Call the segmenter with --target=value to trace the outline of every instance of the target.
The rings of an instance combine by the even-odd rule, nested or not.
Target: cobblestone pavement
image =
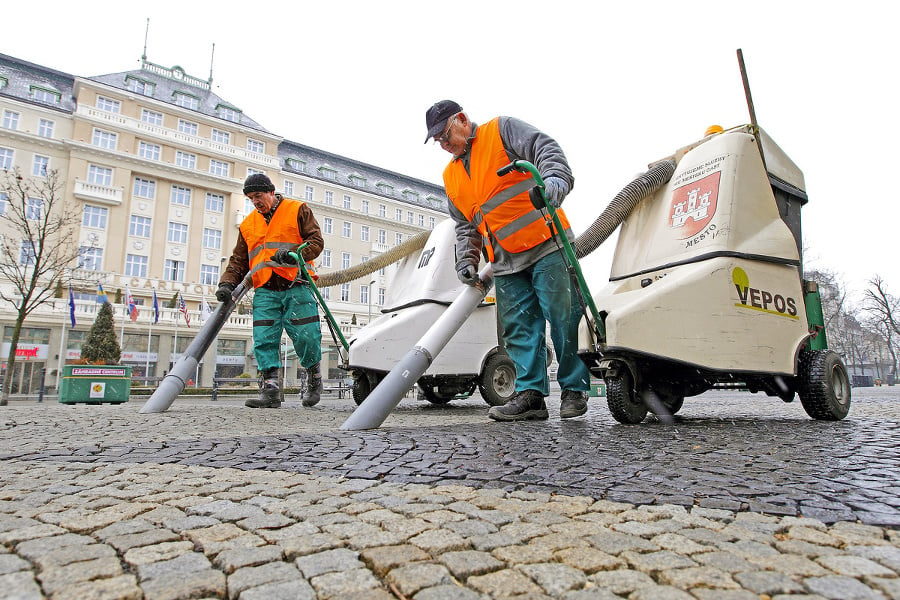
[[[651,418],[639,427],[616,424],[601,398],[592,400],[586,417],[558,420],[558,393],[551,397],[548,422],[501,424],[486,419],[486,406],[478,397],[440,407],[405,399],[379,430],[347,432],[338,429],[355,407],[350,399],[328,398],[311,410],[292,400],[278,410],[250,410],[236,400],[177,400],[167,413],[142,416],[138,399],[122,405],[65,405],[17,401],[0,410],[0,598],[109,599],[362,599],[463,600],[483,598],[804,600],[900,598],[900,388],[854,388],[854,404],[848,419],[832,424],[810,420],[799,404],[738,392],[715,392],[688,399],[672,426]]]

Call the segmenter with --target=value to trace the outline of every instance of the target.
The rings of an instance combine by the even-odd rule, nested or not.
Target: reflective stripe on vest
[[[533,207],[528,192],[535,184],[531,175],[513,171],[503,177],[497,176],[496,171],[510,162],[499,133],[499,120],[495,118],[477,129],[470,151],[470,176],[461,160],[453,160],[444,171],[444,180],[448,196],[455,206],[477,229],[485,239],[488,260],[494,260],[492,235],[504,250],[515,253],[530,249],[551,238],[548,217]],[[563,228],[568,230],[569,224],[563,211],[557,210]]]
[[[243,220],[240,226],[241,233],[248,246],[248,257],[254,288],[261,287],[270,279],[273,271],[289,281],[295,280],[300,270],[296,267],[272,267],[265,265],[279,248],[295,251],[302,242],[298,222],[298,214],[303,202],[283,198],[268,225],[259,211],[254,211]],[[312,262],[307,262],[308,267],[312,276]]]

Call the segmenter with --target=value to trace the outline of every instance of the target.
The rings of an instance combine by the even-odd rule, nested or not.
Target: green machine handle
[[[293,252],[288,253],[295,259],[304,278],[309,284],[319,304],[322,308],[328,320],[339,339],[345,351],[349,351],[349,345],[342,333],[333,316],[324,301],[315,283],[307,269],[301,254],[301,250],[307,246],[310,242],[304,242]]]

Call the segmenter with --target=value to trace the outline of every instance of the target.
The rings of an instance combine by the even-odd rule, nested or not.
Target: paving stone
[[[774,556],[754,557],[748,557],[747,560],[761,568],[780,572],[792,576],[811,577],[828,575],[827,571],[817,563],[803,557],[790,555],[779,555]]]
[[[97,541],[90,536],[68,533],[61,535],[40,538],[21,542],[15,546],[15,552],[21,556],[30,560],[34,560],[39,557],[44,555],[49,552],[69,546],[81,546],[95,543]]]
[[[168,560],[193,551],[194,545],[188,541],[177,541],[175,542],[166,542],[154,545],[132,548],[125,553],[123,559],[129,564],[136,567],[139,566]]]
[[[344,548],[338,548],[296,558],[294,563],[305,578],[309,579],[330,572],[355,569],[364,567],[364,563],[360,560],[357,552]]]
[[[589,536],[587,539],[597,549],[612,555],[618,555],[626,551],[651,552],[660,549],[657,545],[643,538],[614,531],[608,531]]]
[[[696,600],[693,595],[674,587],[658,585],[655,586],[643,587],[636,590],[628,596],[629,600]]]
[[[15,555],[7,554],[0,554],[0,576],[21,571],[30,570],[31,566],[30,563]]]
[[[715,568],[727,573],[736,573],[757,570],[756,566],[737,555],[728,552],[716,551],[700,553],[691,554],[691,559],[702,565]]]
[[[212,567],[209,560],[203,553],[192,552],[182,554],[170,559],[137,566],[137,575],[141,582],[159,578],[178,578],[190,573],[208,570]]]
[[[385,578],[386,583],[394,585],[404,596],[411,596],[423,589],[440,585],[445,585],[453,583],[450,573],[444,565],[420,562],[409,564],[392,569]]]
[[[361,599],[365,597],[372,597],[371,590],[381,590],[381,582],[373,576],[369,569],[361,568],[348,571],[327,573],[313,578],[310,582],[320,598],[330,598],[344,596],[348,597],[352,594],[357,594]]]
[[[74,583],[93,580],[100,578],[115,577],[123,573],[119,560],[115,557],[107,557],[74,563],[61,567],[50,568],[41,572],[38,577],[45,592],[51,595]]]
[[[316,553],[321,551],[345,546],[345,542],[330,534],[321,533],[302,537],[284,539],[277,541],[277,545],[281,547],[286,560],[293,560],[298,557]]]
[[[900,575],[900,547],[890,546],[851,546],[846,549],[851,554],[857,556],[861,556],[877,562],[882,565],[891,569]]]
[[[320,533],[319,528],[308,523],[295,523],[285,527],[274,529],[265,529],[255,532],[268,542],[273,543],[281,540],[306,536]]]
[[[409,539],[408,542],[433,555],[449,551],[468,549],[470,545],[468,541],[457,533],[448,530],[441,529],[426,531]]]
[[[514,545],[494,549],[491,553],[495,558],[508,564],[522,564],[548,562],[552,560],[554,551],[550,547],[527,545]]]
[[[655,586],[656,582],[650,576],[645,573],[629,569],[617,569],[619,570],[604,571],[598,572],[590,576],[590,581],[600,588],[609,590],[616,594],[626,596],[638,589],[648,586]]]
[[[440,585],[424,589],[415,594],[411,600],[484,600],[485,597],[474,591],[451,584]]]
[[[302,579],[266,584],[244,590],[239,597],[240,600],[317,600],[316,592],[308,582]]]
[[[302,579],[302,576],[294,565],[283,562],[274,562],[258,566],[246,567],[239,569],[227,577],[228,599],[236,600],[243,591],[266,584],[285,582]]]
[[[437,557],[438,562],[447,567],[454,577],[463,581],[472,576],[481,575],[504,568],[505,564],[487,552],[472,550],[462,551],[446,552]]]
[[[234,502],[230,500],[218,500],[216,501],[192,506],[187,508],[185,512],[190,515],[210,516],[224,522],[231,522],[256,517],[261,517],[266,514],[262,509],[256,506]]]
[[[540,593],[541,589],[527,576],[517,569],[505,569],[484,575],[471,577],[466,581],[467,586],[495,598],[536,593]]]
[[[380,577],[384,577],[391,569],[406,564],[430,559],[430,555],[419,548],[409,544],[403,544],[370,548],[361,551],[359,557],[367,567]]]
[[[703,566],[699,567],[676,568],[660,571],[657,582],[682,589],[703,588],[711,588],[724,590],[735,589],[740,587],[733,579],[729,573],[713,567]]]
[[[283,551],[278,545],[267,545],[247,548],[239,548],[224,550],[216,555],[213,561],[214,566],[229,575],[242,567],[256,566],[270,562],[283,560]]]
[[[823,577],[812,577],[804,579],[804,584],[808,590],[831,600],[884,600],[883,594],[870,588],[861,582],[853,578],[837,576],[827,576]]]
[[[694,588],[689,592],[698,600],[761,600],[758,594],[745,590],[731,590]]]
[[[587,583],[587,578],[583,572],[567,565],[555,563],[535,563],[537,564],[518,565],[518,569],[527,575],[548,594],[555,598],[570,590],[582,588]]]
[[[99,559],[116,556],[116,551],[111,547],[104,544],[86,544],[88,545],[68,546],[50,551],[33,559],[34,564],[42,571],[65,566],[74,563],[95,559]]]
[[[26,527],[13,529],[0,533],[0,545],[12,546],[25,541],[54,536],[58,536],[62,534],[68,533],[67,529],[51,524],[43,523]]]
[[[144,596],[133,575],[127,574],[121,576],[73,584],[61,588],[53,594],[53,600],[142,600]]]
[[[164,529],[153,529],[145,532],[110,537],[105,541],[121,553],[124,553],[133,548],[154,545],[165,542],[180,541],[182,536],[171,531]]]
[[[45,597],[42,592],[40,587],[35,580],[33,573],[29,571],[23,571],[0,575],[0,590],[3,590],[4,597],[17,600],[43,600]]]
[[[881,577],[893,577],[898,575],[894,571],[883,566],[872,560],[858,556],[850,556],[836,555],[832,556],[819,557],[816,561],[825,568],[839,575],[850,577],[876,576]]]
[[[178,577],[167,577],[152,579],[141,584],[145,600],[180,600],[186,598],[221,598],[226,596],[226,577],[222,572],[210,569],[208,570],[185,573]]]
[[[562,563],[579,570],[589,575],[601,570],[611,570],[626,567],[625,561],[601,551],[589,547],[587,548],[569,548],[556,551],[553,555],[554,559]]]
[[[790,539],[776,542],[775,547],[778,552],[785,554],[794,554],[806,557],[812,559],[822,556],[828,556],[844,553],[841,549],[829,546],[822,546],[799,540]]]
[[[687,557],[682,556],[672,552],[663,550],[663,551],[640,553],[629,551],[623,552],[620,557],[626,561],[634,568],[642,572],[649,573],[654,573],[669,569],[675,569],[693,567],[697,566],[697,563]]]
[[[742,587],[758,594],[763,594],[771,596],[778,594],[790,594],[803,592],[805,589],[801,583],[785,574],[772,571],[747,571],[747,572],[734,573],[733,577]]]

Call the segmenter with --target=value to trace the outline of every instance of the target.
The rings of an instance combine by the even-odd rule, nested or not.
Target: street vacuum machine
[[[668,182],[635,206],[622,223],[607,285],[592,298],[597,311],[581,321],[578,353],[595,376],[602,377],[607,383],[607,404],[616,421],[636,425],[651,412],[670,416],[680,409],[686,397],[723,387],[766,393],[790,403],[797,394],[805,411],[814,419],[839,420],[849,414],[851,385],[841,356],[828,349],[817,284],[803,279],[800,211],[807,200],[803,174],[766,132],[753,123],[724,130],[716,127],[700,140],[661,161],[676,166]]]

